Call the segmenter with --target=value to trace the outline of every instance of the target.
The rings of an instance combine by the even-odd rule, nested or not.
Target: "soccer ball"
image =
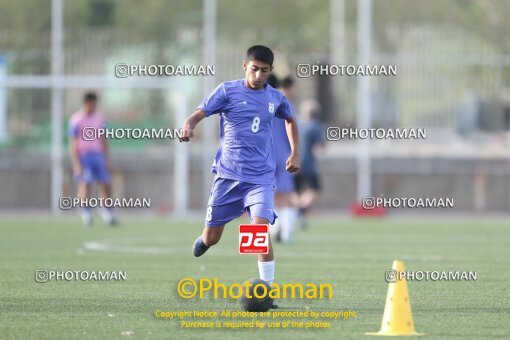
[[[251,284],[247,293],[245,287],[247,286],[243,285],[243,293],[239,301],[242,309],[246,311],[255,312],[265,312],[271,308],[272,308],[274,299],[268,296],[271,289],[271,286],[265,281],[258,278],[253,278],[249,280],[250,284]],[[255,296],[263,296],[262,298],[258,298]],[[265,290],[262,285],[266,287]]]

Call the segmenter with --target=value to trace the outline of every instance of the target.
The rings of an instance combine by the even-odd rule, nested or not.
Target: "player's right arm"
[[[225,107],[227,100],[227,95],[225,87],[223,83],[222,83],[211,92],[200,104],[195,112],[184,121],[184,124],[180,132],[179,141],[182,142],[189,142],[192,137],[193,139],[193,130],[198,123],[203,119],[213,114],[221,112]]]
[[[184,121],[183,127],[180,131],[179,141],[182,142],[188,142],[194,135],[193,131],[197,124],[206,117],[206,113],[201,109],[198,109]]]
[[[75,175],[81,175],[82,171],[82,168],[79,156],[77,141],[79,135],[79,131],[78,126],[72,119],[69,125],[68,131],[69,151],[71,164]]]
[[[194,136],[193,131],[195,127],[200,121],[209,116],[213,114],[221,112],[225,107],[227,100],[227,96],[225,87],[223,82],[211,93],[206,97],[198,107],[196,111],[186,119],[180,132],[179,141],[182,142],[188,142]]]
[[[77,175],[81,175],[82,171],[82,168],[79,157],[77,145],[76,141],[74,137],[69,137],[69,150],[70,158],[74,173]]]

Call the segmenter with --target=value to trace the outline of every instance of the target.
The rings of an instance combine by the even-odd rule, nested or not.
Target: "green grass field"
[[[24,216],[0,219],[0,339],[108,339],[121,338],[150,339],[240,339],[332,339],[365,337],[364,333],[379,330],[388,286],[383,277],[394,259],[403,259],[408,270],[469,270],[477,272],[477,281],[459,282],[408,282],[416,329],[433,338],[510,338],[509,270],[510,236],[508,221],[492,219],[389,219],[383,220],[313,219],[308,230],[298,231],[295,244],[291,246],[276,245],[276,277],[278,282],[332,283],[335,295],[329,300],[279,300],[280,310],[304,310],[308,306],[314,311],[343,310],[357,310],[357,317],[349,320],[333,320],[329,329],[182,329],[178,320],[162,320],[154,316],[155,310],[239,310],[237,302],[232,300],[196,299],[186,300],[177,296],[176,285],[181,278],[217,277],[223,283],[239,283],[258,274],[255,256],[237,255],[237,221],[228,225],[221,242],[198,260],[191,256],[191,245],[201,230],[201,221],[179,222],[156,218],[148,219],[121,217],[121,225],[115,229],[107,227],[98,222],[89,230],[83,228],[76,217],[53,218]],[[103,282],[85,281],[35,283],[36,269],[59,270],[126,270],[127,281]],[[91,246],[102,247],[100,251],[89,250]]]

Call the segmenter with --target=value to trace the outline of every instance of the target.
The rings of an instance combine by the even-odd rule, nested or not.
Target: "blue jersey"
[[[266,83],[264,90],[253,90],[244,86],[244,79],[221,83],[198,107],[208,116],[216,113],[220,113],[220,144],[212,168],[212,172],[216,173],[218,177],[256,184],[273,184],[275,171],[275,155],[272,134],[273,118],[290,119],[292,114],[289,104],[284,95]]]

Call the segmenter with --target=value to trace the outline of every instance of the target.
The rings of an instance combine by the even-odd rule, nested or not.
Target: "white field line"
[[[115,244],[115,240],[104,240],[102,241],[89,241],[84,243],[83,249],[88,251],[101,252],[132,253],[130,254],[173,254],[184,251],[182,248],[177,249],[171,246],[170,241],[168,247],[164,247],[128,245]],[[343,259],[373,260],[380,259],[380,255],[374,254],[357,254],[337,252],[312,252],[304,254],[298,251],[283,249],[279,249],[277,256],[280,258],[300,258],[305,257],[308,259],[312,258],[325,259]],[[443,260],[443,256],[433,255],[418,256],[407,254],[402,256],[406,261],[412,260],[426,262],[438,262]],[[238,253],[234,250],[230,251],[221,250],[212,248],[210,252],[219,255],[235,255]],[[122,239],[124,242],[129,239]],[[191,245],[189,251],[191,255]],[[135,242],[139,239],[133,239]]]

